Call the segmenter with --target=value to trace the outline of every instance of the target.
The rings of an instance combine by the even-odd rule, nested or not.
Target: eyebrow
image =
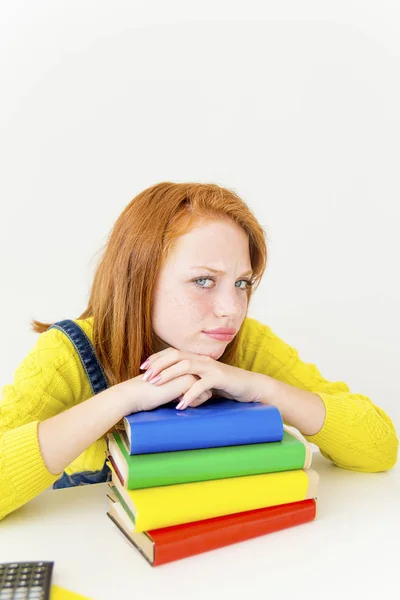
[[[219,275],[223,275],[227,273],[225,272],[220,270],[212,269],[211,267],[205,266],[191,266],[190,269],[206,269],[215,273]],[[242,274],[242,276],[248,275],[252,275],[254,271],[250,270],[245,273]]]

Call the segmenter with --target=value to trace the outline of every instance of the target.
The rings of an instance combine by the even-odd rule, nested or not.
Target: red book
[[[137,533],[133,531],[133,524],[121,504],[109,495],[110,503],[109,517],[152,566],[157,566],[194,555],[253,538],[283,529],[312,521],[316,518],[316,499],[311,499],[238,513],[184,524]]]

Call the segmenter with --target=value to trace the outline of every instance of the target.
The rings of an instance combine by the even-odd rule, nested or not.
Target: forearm
[[[50,473],[57,474],[61,472],[88,447],[102,436],[120,420],[127,413],[125,396],[121,393],[120,388],[116,385],[63,412],[40,423],[38,429],[38,440],[43,460]]]
[[[326,413],[324,403],[318,395],[308,391],[300,389],[265,375],[259,374],[264,379],[261,387],[263,394],[260,398],[260,402],[275,406],[280,412],[285,423],[296,428],[304,435],[314,435],[320,431],[324,423]]]
[[[317,445],[325,457],[333,461],[337,466],[358,471],[373,472],[385,471],[393,467],[397,460],[399,443],[393,423],[385,412],[379,407],[373,404],[366,396],[339,391],[333,394],[322,392],[318,395],[282,382],[268,376],[260,375],[265,378],[262,382],[260,401],[276,406],[281,412],[284,422],[298,429],[308,441]]]
[[[29,501],[51,485],[62,471],[89,446],[98,439],[127,413],[126,400],[116,385],[80,404],[42,422],[32,421],[20,427],[3,432],[0,437],[0,519]]]

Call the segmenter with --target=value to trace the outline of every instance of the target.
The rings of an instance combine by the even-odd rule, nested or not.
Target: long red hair
[[[215,184],[162,182],[146,189],[137,195],[126,207],[115,222],[94,276],[87,308],[77,319],[93,318],[93,343],[97,356],[105,371],[110,385],[117,384],[140,374],[140,365],[144,359],[155,352],[160,341],[152,329],[151,313],[153,292],[159,270],[178,237],[189,232],[199,219],[229,217],[248,234],[251,265],[253,270],[253,286],[248,286],[248,302],[259,283],[266,268],[267,249],[264,231],[247,205],[235,192]],[[218,360],[227,364],[236,365],[242,327]],[[50,327],[51,323],[45,323],[32,319],[31,326],[35,332],[42,333]]]

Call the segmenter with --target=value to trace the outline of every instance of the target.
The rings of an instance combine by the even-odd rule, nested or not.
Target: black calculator
[[[0,600],[50,600],[50,592],[52,571],[54,562],[46,561],[34,561],[28,562],[0,563]]]

